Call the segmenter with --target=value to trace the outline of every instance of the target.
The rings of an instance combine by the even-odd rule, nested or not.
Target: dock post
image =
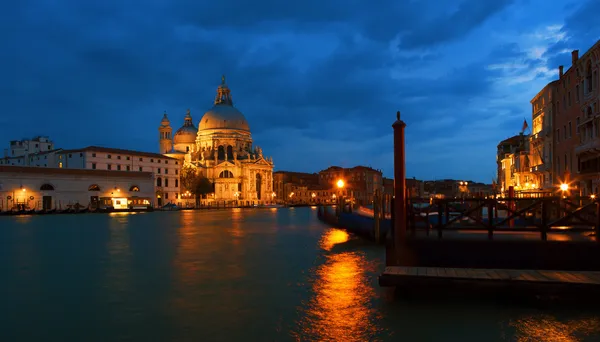
[[[596,216],[597,214],[596,220],[595,233],[595,237],[597,242],[600,242],[600,200],[596,199],[595,198],[596,206]]]
[[[509,186],[508,191],[508,198],[509,196],[508,207],[509,209],[514,211],[515,209],[515,204],[514,200],[515,196],[514,188],[513,186]],[[514,219],[510,219],[509,222],[509,227],[513,228],[514,226]],[[506,213],[510,216],[512,216],[512,213],[508,212],[510,213]]]
[[[380,190],[375,190],[373,204],[374,234],[375,242],[379,244],[380,236],[380,212],[381,208],[380,207],[379,195],[378,191]]]
[[[392,126],[394,131],[394,207],[395,217],[393,231],[394,229],[394,245],[396,264],[400,264],[400,251],[406,240],[406,224],[407,220],[406,211],[406,192],[405,181],[406,177],[405,162],[405,129],[406,125],[400,118],[400,113],[398,110],[397,115],[397,119]]]

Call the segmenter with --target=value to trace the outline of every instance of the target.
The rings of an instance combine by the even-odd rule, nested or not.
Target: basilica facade
[[[169,119],[165,112],[159,127],[159,139],[160,153],[183,161],[184,166],[193,167],[197,173],[207,177],[214,185],[214,193],[209,196],[210,200],[225,203],[235,201],[243,205],[264,204],[274,202],[273,182],[272,175],[274,165],[272,159],[264,156],[261,148],[253,145],[249,124],[243,114],[233,106],[231,93],[223,76],[221,84],[218,88],[213,107],[204,113],[196,128],[189,109],[185,115],[183,126],[173,134]]]

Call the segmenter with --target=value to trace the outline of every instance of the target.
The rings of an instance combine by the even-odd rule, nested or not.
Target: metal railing
[[[561,197],[554,196],[538,198],[475,198],[453,199],[434,199],[410,198],[407,202],[407,228],[414,237],[416,229],[424,229],[428,235],[430,231],[437,231],[438,237],[442,237],[445,231],[487,231],[489,240],[493,238],[495,232],[539,232],[541,240],[547,240],[548,234],[552,232],[595,232],[596,236],[600,236],[600,200],[587,197]]]

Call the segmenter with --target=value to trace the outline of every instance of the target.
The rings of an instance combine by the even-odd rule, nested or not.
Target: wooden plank
[[[384,274],[401,277],[426,277],[464,279],[481,280],[508,281],[547,282],[578,284],[591,284],[600,285],[600,272],[582,271],[560,271],[538,270],[491,269],[453,268],[426,267],[389,266],[385,268]]]
[[[456,268],[454,269],[456,273],[458,278],[466,278],[468,276],[466,270],[462,268]]]
[[[453,268],[447,268],[445,269],[446,273],[446,276],[452,278],[457,278],[457,274],[455,269]]]

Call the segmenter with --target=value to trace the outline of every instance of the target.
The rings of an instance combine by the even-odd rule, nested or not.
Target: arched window
[[[160,177],[156,179],[156,186],[158,187],[162,187],[162,177],[161,179]]]
[[[233,148],[230,144],[228,147],[227,145],[227,158],[228,160],[232,160],[234,159],[233,156]]]
[[[136,185],[132,185],[129,190],[131,192],[139,192],[140,190],[138,186]]]
[[[45,191],[53,191],[54,189],[55,188],[51,185],[46,183],[47,184],[43,184],[40,188],[40,190]]]
[[[223,146],[221,145],[222,146],[218,146],[218,160],[224,160],[225,158],[225,150]]]
[[[257,173],[256,176],[256,185],[257,199],[261,200],[262,184],[262,175],[259,173]]]
[[[228,170],[225,170],[223,171],[219,174],[219,178],[234,178],[233,174],[232,172]]]
[[[88,191],[99,191],[101,190],[99,186],[97,184],[93,184],[88,187]]]
[[[592,66],[591,61],[588,61],[587,66],[586,79],[587,87],[587,91],[588,93],[592,91],[592,84],[593,86],[592,77]]]

